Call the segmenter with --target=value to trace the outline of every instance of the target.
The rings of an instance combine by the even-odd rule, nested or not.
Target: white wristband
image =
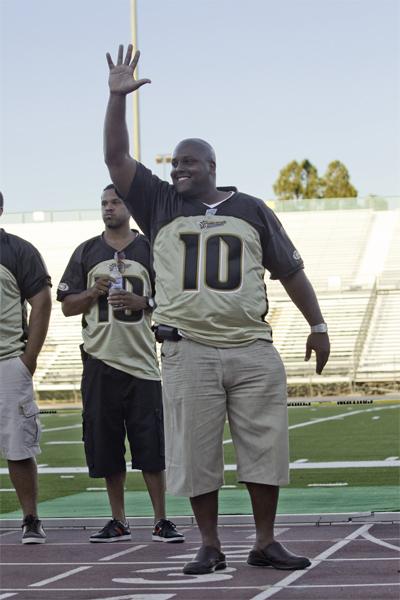
[[[311,333],[326,333],[328,332],[328,328],[326,323],[323,323],[319,324],[311,326]]]

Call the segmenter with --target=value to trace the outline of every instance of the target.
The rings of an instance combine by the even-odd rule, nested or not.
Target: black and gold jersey
[[[125,201],[138,225],[151,241],[153,254],[153,264],[156,275],[156,309],[154,316],[155,322],[177,327],[184,336],[199,342],[221,347],[248,344],[259,338],[272,341],[271,328],[265,318],[269,310],[264,276],[266,268],[274,279],[286,278],[303,267],[303,262],[276,215],[261,200],[239,192],[234,188],[217,188],[232,193],[231,197],[211,209],[199,200],[185,199],[167,182],[162,181],[139,163],[137,172]]]
[[[0,360],[17,356],[23,353],[29,333],[27,323],[27,311],[26,300],[35,296],[46,286],[51,286],[51,281],[44,262],[38,250],[29,242],[15,235],[7,233],[4,229],[0,229]]]
[[[113,367],[143,379],[159,380],[160,376],[156,354],[154,337],[151,327],[151,317],[149,311],[113,311],[105,296],[100,296],[95,304],[82,317],[82,333],[85,352]],[[62,301],[68,294],[77,294],[93,286],[97,278],[110,276],[116,265],[114,257],[115,249],[108,245],[101,234],[86,241],[77,247],[71,257],[57,290],[57,300]],[[150,249],[148,240],[142,235],[138,235],[123,251],[123,257],[117,264],[122,276],[124,289],[139,295],[152,296],[154,288],[150,265]]]

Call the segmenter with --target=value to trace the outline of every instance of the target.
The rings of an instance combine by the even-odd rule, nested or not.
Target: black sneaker
[[[169,520],[165,519],[160,519],[155,525],[152,534],[152,541],[162,542],[175,543],[184,542],[184,535],[178,532],[174,523]]]
[[[27,515],[24,519],[22,525],[22,540],[21,540],[23,544],[30,544],[45,543],[46,535],[43,529],[41,521],[36,517],[32,515]]]
[[[131,540],[131,534],[129,524],[124,525],[120,520],[112,519],[97,533],[90,536],[90,542],[100,542],[104,543],[111,542],[115,542],[127,540]]]

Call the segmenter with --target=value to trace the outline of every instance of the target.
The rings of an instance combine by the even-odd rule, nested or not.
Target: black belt
[[[161,343],[166,340],[171,341],[179,341],[183,338],[179,333],[177,328],[165,325],[156,325],[152,327],[155,334],[155,338],[157,342]]]

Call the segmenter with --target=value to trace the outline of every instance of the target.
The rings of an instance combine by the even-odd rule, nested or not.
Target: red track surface
[[[277,600],[398,600],[400,595],[399,564],[399,524],[379,523],[354,523],[326,525],[290,525],[277,528],[277,538],[293,552],[307,555],[313,560],[312,567],[304,571],[285,572],[267,568],[250,567],[246,563],[247,554],[253,543],[254,529],[249,525],[221,526],[221,536],[228,563],[226,570],[203,576],[184,576],[181,571],[183,564],[192,557],[199,545],[199,535],[196,526],[178,527],[186,536],[185,544],[165,544],[152,542],[150,527],[134,527],[132,541],[103,544],[91,544],[87,541],[92,530],[60,528],[47,530],[47,543],[40,545],[21,545],[20,531],[3,529],[0,534],[1,550],[1,583],[0,600],[111,600],[263,600],[271,597]]]

